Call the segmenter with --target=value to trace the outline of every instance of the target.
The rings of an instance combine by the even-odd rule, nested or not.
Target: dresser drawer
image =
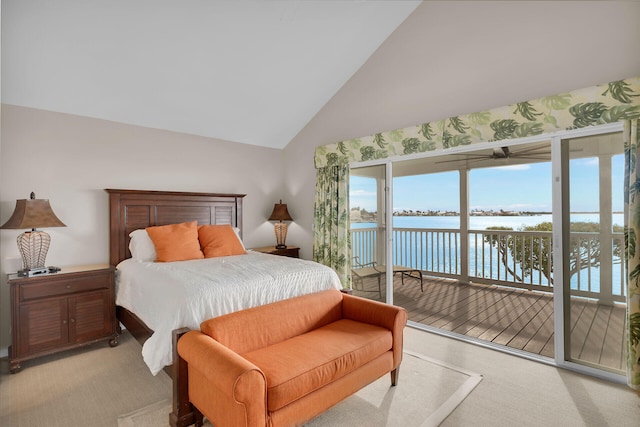
[[[54,280],[35,283],[26,283],[20,285],[20,301],[27,301],[40,298],[70,294],[77,292],[81,292],[109,288],[110,284],[110,278],[108,274],[103,274],[99,275],[90,275],[73,278],[67,277]]]

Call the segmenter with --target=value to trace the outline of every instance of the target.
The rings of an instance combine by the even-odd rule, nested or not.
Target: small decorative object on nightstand
[[[266,246],[268,247],[252,248],[251,250],[263,253],[290,257],[295,258],[299,258],[299,247],[289,246],[283,249],[275,246]]]
[[[285,244],[288,227],[286,223],[281,221],[293,221],[287,209],[287,205],[282,203],[282,199],[280,202],[274,205],[273,211],[268,219],[270,221],[280,221],[274,225],[274,229],[276,237],[276,249],[286,249],[287,247]]]
[[[11,373],[19,372],[23,361],[92,343],[105,340],[113,347],[118,344],[117,321],[115,312],[114,267],[106,265],[63,268],[60,273],[31,277],[20,277],[16,274],[10,274],[7,279],[10,286],[12,334],[12,340],[9,349],[9,369]]]
[[[47,227],[65,227],[65,224],[60,221],[54,213],[47,199],[36,199],[35,195],[32,191],[29,199],[21,199],[16,201],[16,205],[12,215],[6,223],[0,227],[2,229],[20,229],[31,228],[32,230],[21,233],[17,239],[18,247],[22,257],[23,265],[23,269],[18,272],[18,276],[26,276],[31,277],[42,274],[46,274],[50,272],[50,268],[45,267],[45,260],[50,244],[50,238],[49,234],[43,231],[36,230],[36,228]]]

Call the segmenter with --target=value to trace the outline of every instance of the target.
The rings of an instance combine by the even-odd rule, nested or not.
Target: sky
[[[542,163],[471,170],[469,177],[469,198],[471,210],[490,210],[551,212],[552,188],[551,163]],[[410,210],[459,211],[459,180],[457,171],[393,178],[393,211]],[[570,212],[599,212],[598,189],[598,158],[593,158],[572,160],[570,164]],[[374,179],[352,176],[350,183],[350,206],[363,208],[369,211],[376,211],[376,187]],[[614,212],[623,212],[623,202],[624,155],[617,155],[612,158],[612,207]]]

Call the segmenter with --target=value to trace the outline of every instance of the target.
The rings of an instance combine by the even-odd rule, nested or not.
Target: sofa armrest
[[[178,342],[178,354],[188,363],[189,381],[189,400],[205,415],[221,425],[266,425],[266,379],[263,372],[255,365],[210,337],[198,331],[191,331],[184,335]]]
[[[392,332],[393,341],[394,367],[398,367],[402,359],[403,337],[403,331],[407,321],[407,313],[404,308],[347,294],[343,294],[343,317],[346,318],[386,328]]]

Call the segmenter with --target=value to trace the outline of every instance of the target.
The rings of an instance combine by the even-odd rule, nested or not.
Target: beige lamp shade
[[[63,227],[67,226],[53,213],[48,199],[35,199],[35,194],[31,192],[31,199],[25,199],[17,200],[13,214],[5,224],[0,227],[0,229],[30,229],[32,230],[20,234],[17,239],[18,247],[22,257],[23,265],[23,270],[31,270],[45,267],[45,261],[47,252],[50,245],[50,237],[48,233],[36,230],[36,228],[45,227]]]
[[[64,227],[66,226],[54,213],[47,199],[22,199],[16,201],[16,205],[13,214],[5,224],[0,229],[30,229],[54,227]]]

